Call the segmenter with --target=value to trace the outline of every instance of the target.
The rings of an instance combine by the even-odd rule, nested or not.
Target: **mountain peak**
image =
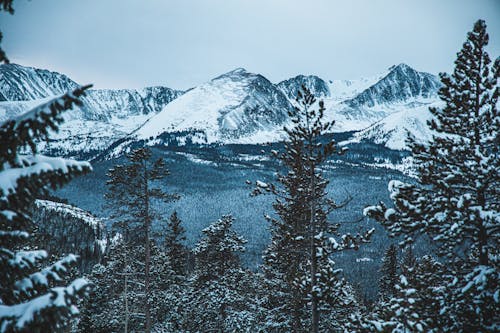
[[[0,65],[0,101],[22,101],[39,99],[63,94],[80,86],[64,74],[43,69],[39,69],[11,63],[12,64],[4,64]]]
[[[218,76],[211,80],[214,81],[222,79],[226,79],[228,78],[232,80],[239,80],[244,77],[254,76],[255,74],[249,72],[244,68],[240,67]]]
[[[410,66],[405,63],[399,63],[401,64],[391,66],[388,70],[391,72],[394,71],[399,70],[406,71],[410,70],[411,71],[415,71],[415,69],[414,69]]]
[[[247,73],[247,70],[245,68],[239,67],[229,72],[230,73],[236,74],[240,74]]]
[[[240,67],[221,75],[222,76],[236,76],[249,74],[249,72],[244,68]]]

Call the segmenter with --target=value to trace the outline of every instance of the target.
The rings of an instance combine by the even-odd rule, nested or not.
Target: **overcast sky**
[[[404,62],[417,69],[434,73],[451,70],[457,53],[476,19],[486,19],[490,36],[489,52],[492,58],[500,55],[500,0],[396,0],[392,1],[356,0],[335,1],[331,0],[115,0],[14,0],[15,15],[0,14],[0,29],[4,34],[3,46],[12,62],[58,71],[66,74],[79,83],[94,83],[97,88],[136,88],[151,85],[164,85],[185,90],[237,67],[243,67],[252,72],[260,73],[275,82],[300,74],[316,74],[325,79],[353,79],[381,72],[392,65]]]

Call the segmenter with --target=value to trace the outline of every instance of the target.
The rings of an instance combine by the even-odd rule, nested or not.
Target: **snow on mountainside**
[[[398,150],[408,150],[406,140],[409,134],[416,138],[420,142],[424,142],[429,141],[433,134],[426,122],[432,119],[432,115],[429,110],[429,105],[426,105],[396,112],[377,122],[365,129],[354,134],[354,139],[342,143],[368,141],[373,142],[378,144],[382,144],[391,149]],[[434,102],[431,106],[439,107],[442,106],[442,102]]]
[[[437,95],[437,91],[441,85],[439,79],[434,75],[417,71],[405,64],[391,67],[388,73],[380,80],[351,99],[344,101],[345,104],[352,108],[367,107],[372,107],[379,105],[398,103],[404,102],[411,99],[424,99],[435,98]]]
[[[326,116],[336,121],[335,131],[360,130],[366,128],[392,114],[404,110],[426,108],[437,100],[437,92],[440,86],[439,78],[431,74],[417,71],[405,64],[390,67],[385,73],[366,79],[354,81],[332,82],[330,89],[333,91],[335,84],[339,89],[339,94],[332,94],[334,98],[324,99],[327,109]],[[338,98],[340,96],[347,97],[347,99]]]
[[[76,89],[79,85],[64,75],[56,72],[13,64],[2,64],[0,67],[0,101],[19,101],[41,99],[46,97],[60,95],[72,90]]]
[[[41,142],[40,147],[43,152],[62,154],[66,156],[94,156],[111,146],[113,155],[122,153],[138,142],[164,145],[193,143],[262,143],[283,139],[283,126],[289,123],[288,111],[293,108],[296,92],[303,84],[325,102],[327,120],[335,120],[334,132],[366,130],[359,137],[381,141],[383,137],[392,136],[392,140],[386,141],[390,147],[404,147],[404,138],[399,134],[414,118],[418,122],[421,117],[426,117],[428,107],[437,101],[437,91],[440,86],[438,78],[431,74],[419,72],[404,64],[399,64],[380,74],[357,80],[324,80],[314,75],[306,76],[302,75],[274,84],[261,75],[250,73],[241,68],[222,75],[206,83],[184,92],[164,87],[151,87],[138,90],[129,89],[113,90],[90,90],[81,108],[68,112],[64,116],[66,121],[48,144]],[[59,94],[78,84],[61,74],[15,65],[1,65],[0,97],[9,101],[0,102],[0,121],[15,116],[44,101],[33,100]]]
[[[160,136],[163,132],[192,133],[197,133],[195,140],[201,143],[224,142],[245,142],[258,143],[275,140],[281,136],[280,130],[288,119],[288,112],[292,107],[285,95],[273,84],[261,75],[250,73],[243,69],[239,68],[216,78],[189,91],[167,105],[163,110],[148,121],[133,134],[134,139],[146,140]]]
[[[285,94],[289,100],[294,101],[297,96],[297,92],[300,90],[303,85],[309,89],[317,98],[324,98],[330,96],[330,90],[327,83],[322,79],[316,76],[312,75],[307,76],[299,75],[295,77],[281,82],[277,84],[277,88],[281,90]]]
[[[63,114],[65,121],[60,127],[59,132],[52,135],[49,143],[41,142],[38,148],[43,152],[82,157],[98,153],[106,148],[113,142],[125,136],[136,129],[152,116],[158,112],[168,103],[182,94],[183,92],[165,87],[157,86],[138,90],[128,89],[113,90],[109,89],[89,90],[86,97],[82,98],[83,106],[75,110],[68,111]],[[79,85],[62,74],[13,64],[0,65],[0,99],[5,100],[0,103],[0,122],[23,113],[44,102],[49,97],[59,95]]]
[[[106,228],[102,220],[96,217],[84,210],[74,206],[62,203],[46,200],[36,200],[33,211],[33,219],[34,223],[38,228],[37,234],[39,238],[44,240],[43,248],[48,250],[50,254],[74,253],[79,255],[80,268],[85,271],[91,268],[94,264],[100,260],[106,249],[107,241],[105,232]]]

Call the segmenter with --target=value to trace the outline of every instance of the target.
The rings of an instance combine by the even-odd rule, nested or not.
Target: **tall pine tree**
[[[70,285],[63,287],[51,287],[56,283],[61,283],[63,275],[67,273],[69,267],[76,262],[76,256],[70,255],[53,264],[40,269],[41,262],[49,256],[45,250],[34,250],[29,244],[30,232],[33,228],[31,217],[31,210],[37,197],[47,195],[49,189],[55,189],[67,183],[76,176],[89,172],[91,168],[89,163],[37,155],[36,143],[40,140],[48,140],[50,130],[56,130],[62,121],[61,113],[81,104],[80,98],[88,87],[78,89],[61,97],[46,103],[15,119],[7,121],[0,126],[0,306],[0,332],[41,332],[56,331],[68,324],[68,320],[78,313],[76,302],[88,290],[88,282],[83,279],[76,279]],[[30,148],[33,154],[23,155],[19,151],[28,152]]]
[[[438,94],[445,104],[443,108],[430,108],[433,118],[428,124],[435,134],[430,142],[419,143],[410,138],[410,143],[418,175],[418,184],[407,184],[397,181],[390,182],[389,187],[395,208],[388,209],[384,204],[367,208],[365,212],[381,222],[393,236],[403,235],[406,243],[411,243],[416,235],[425,234],[438,246],[439,254],[449,259],[450,274],[459,280],[449,286],[451,303],[443,304],[443,312],[452,310],[457,320],[456,327],[447,328],[456,331],[495,331],[499,326],[499,301],[496,295],[500,273],[497,256],[491,254],[499,247],[500,218],[500,160],[499,156],[500,140],[500,119],[497,108],[499,92],[498,79],[500,72],[500,58],[496,59],[493,65],[485,48],[489,40],[484,21],[479,20],[474,25],[458,55],[452,75],[441,74],[442,87]]]
[[[166,193],[157,183],[168,176],[169,172],[162,157],[152,161],[152,151],[148,148],[140,148],[131,152],[127,157],[129,163],[124,165],[118,165],[109,170],[108,191],[105,196],[113,206],[114,212],[115,224],[122,232],[125,242],[133,246],[137,245],[143,249],[144,263],[143,279],[144,287],[144,328],[147,333],[151,332],[151,295],[150,291],[151,277],[151,246],[152,242],[151,227],[154,220],[158,217],[153,208],[154,201],[170,202],[178,199],[178,195]]]
[[[398,270],[397,247],[392,243],[386,251],[382,261],[382,266],[380,270],[381,276],[379,282],[379,299],[389,299],[396,294],[396,286],[398,282],[399,278]]]
[[[258,181],[254,194],[270,192],[278,197],[273,206],[279,218],[270,219],[272,236],[271,243],[264,255],[264,270],[271,295],[268,302],[270,321],[279,330],[319,332],[321,313],[329,313],[342,303],[338,301],[343,284],[337,276],[338,271],[330,257],[333,251],[358,248],[359,243],[368,241],[371,231],[364,235],[344,235],[339,243],[331,236],[337,233],[339,226],[327,222],[327,216],[331,211],[342,206],[329,199],[326,194],[327,181],[323,176],[320,167],[331,155],[341,153],[334,141],[323,140],[323,135],[332,129],[333,122],[324,122],[324,101],[318,101],[306,87],[302,87],[296,100],[297,107],[289,113],[294,126],[285,130],[288,136],[283,153],[274,152],[274,156],[280,160],[287,170],[287,174],[278,176],[279,187]]]

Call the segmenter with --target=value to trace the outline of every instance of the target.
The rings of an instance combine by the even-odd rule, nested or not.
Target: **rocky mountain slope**
[[[156,138],[164,132],[174,132],[183,133],[190,132],[203,134],[197,139],[202,143],[225,142],[239,142],[260,143],[275,139],[279,128],[288,120],[288,112],[292,107],[285,95],[273,84],[261,75],[250,73],[243,69],[239,68],[216,78],[191,90],[168,105],[159,113],[153,117],[137,130],[133,135],[138,139]]]
[[[164,87],[150,87],[139,90],[127,89],[114,90],[108,89],[98,89],[90,90],[84,99],[82,107],[63,114],[65,120],[58,133],[53,133],[51,143],[40,143],[40,148],[42,152],[62,154],[66,156],[87,157],[99,152],[108,147],[113,142],[125,136],[136,129],[170,102],[184,92]],[[0,122],[23,113],[55,96],[60,95],[80,86],[63,74],[12,64],[0,65]]]
[[[61,255],[67,253],[76,253],[79,257],[79,266],[82,271],[87,271],[91,268],[93,264],[97,263],[105,253],[108,240],[107,240],[103,221],[86,211],[72,205],[46,200],[36,200],[33,212],[33,217],[34,223],[37,227],[36,238],[40,246],[47,250],[52,255]]]
[[[428,128],[427,121],[432,120],[432,115],[429,110],[429,105],[426,105],[402,110],[391,114],[370,126],[354,134],[353,138],[342,143],[346,144],[356,142],[371,142],[383,145],[394,150],[409,150],[406,140],[409,134],[421,142],[429,141],[434,133]],[[431,106],[442,106],[440,102],[434,102]]]

